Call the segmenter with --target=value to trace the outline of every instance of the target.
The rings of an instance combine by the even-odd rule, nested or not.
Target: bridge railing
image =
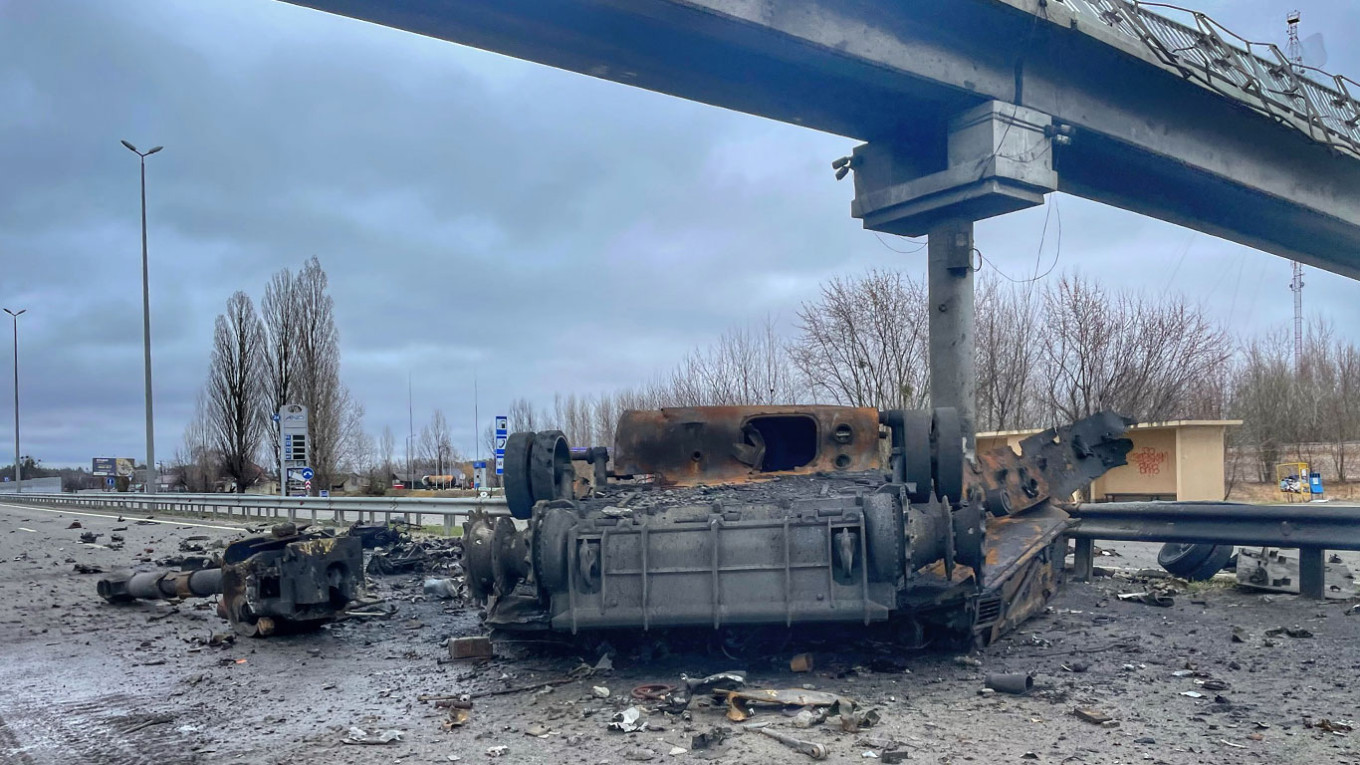
[[[374,497],[287,497],[268,495],[213,493],[207,494],[169,493],[148,494],[126,493],[100,493],[86,494],[25,492],[3,496],[3,501],[74,508],[103,509],[145,513],[178,512],[202,518],[223,517],[228,519],[327,522],[346,524],[358,521],[385,522],[395,519],[421,526],[432,524],[442,526],[446,534],[453,533],[454,526],[473,512],[481,511],[494,516],[509,515],[504,498]]]

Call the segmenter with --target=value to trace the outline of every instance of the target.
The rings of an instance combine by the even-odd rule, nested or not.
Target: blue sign
[[[9,476],[4,476],[3,478],[3,482],[8,482],[11,480]]]
[[[302,478],[306,481],[310,481],[314,476],[314,472],[312,468],[308,467],[303,467],[301,470],[301,474]]]
[[[115,486],[115,477],[110,476],[106,478],[106,485],[111,487]]]
[[[474,461],[473,465],[474,469],[486,469],[486,461]],[[8,480],[8,478],[5,479]]]

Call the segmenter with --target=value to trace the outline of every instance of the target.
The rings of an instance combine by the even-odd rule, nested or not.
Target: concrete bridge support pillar
[[[976,419],[976,398],[973,228],[971,220],[952,220],[932,228],[928,235],[929,346],[931,407],[953,407],[959,412],[966,445],[966,453],[971,457],[975,447]]]
[[[855,194],[851,215],[862,219],[866,229],[907,236],[928,235],[929,337],[931,405],[956,408],[960,415],[969,454],[973,452],[976,427],[976,374],[974,356],[974,222],[1044,203],[1045,194],[1057,190],[1058,176],[1052,163],[1053,143],[1063,137],[1047,114],[1023,107],[991,100],[935,125],[915,125],[913,138],[865,144],[856,148],[849,163],[855,174]]]

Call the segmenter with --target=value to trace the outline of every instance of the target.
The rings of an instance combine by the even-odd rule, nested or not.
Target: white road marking
[[[19,509],[88,517],[103,518],[117,521],[120,515],[109,515],[64,509],[0,503],[0,507]],[[142,521],[154,523],[233,531],[243,531],[245,527],[237,526],[226,526],[191,522],[187,521],[138,518],[130,518],[121,515],[127,521],[131,523]],[[34,530],[20,527],[20,530],[38,533]]]

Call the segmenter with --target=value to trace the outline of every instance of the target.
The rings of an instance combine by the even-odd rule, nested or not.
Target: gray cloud
[[[445,409],[461,447],[472,446],[472,377],[478,376],[483,424],[513,396],[548,399],[554,391],[598,392],[641,382],[731,325],[772,315],[786,326],[824,278],[885,265],[923,274],[925,253],[896,254],[848,216],[850,186],[832,181],[827,162],[851,148],[841,139],[273,2],[0,2],[0,303],[30,308],[23,321],[24,450],[53,463],[84,464],[93,454],[142,454],[140,279],[136,159],[116,141],[168,147],[148,160],[158,454],[170,456],[206,370],[212,319],[235,289],[259,296],[270,273],[317,254],[331,276],[347,380],[368,410],[369,429],[405,431],[407,373],[414,378],[418,421],[436,406]],[[1232,244],[1077,199],[1062,196],[1039,260],[1148,292],[1179,288],[1249,333],[1283,324],[1289,317],[1288,263]],[[1047,210],[1036,209],[980,224],[977,239],[990,264],[1015,277],[1032,271]],[[1360,27],[1360,11],[1347,2],[1302,3],[1305,23],[1327,31],[1333,69],[1360,73],[1360,61],[1340,35]],[[1313,270],[1307,292],[1309,307],[1354,333],[1354,283]],[[1275,3],[1218,1],[1205,8],[1247,35],[1282,38],[1283,19]]]

